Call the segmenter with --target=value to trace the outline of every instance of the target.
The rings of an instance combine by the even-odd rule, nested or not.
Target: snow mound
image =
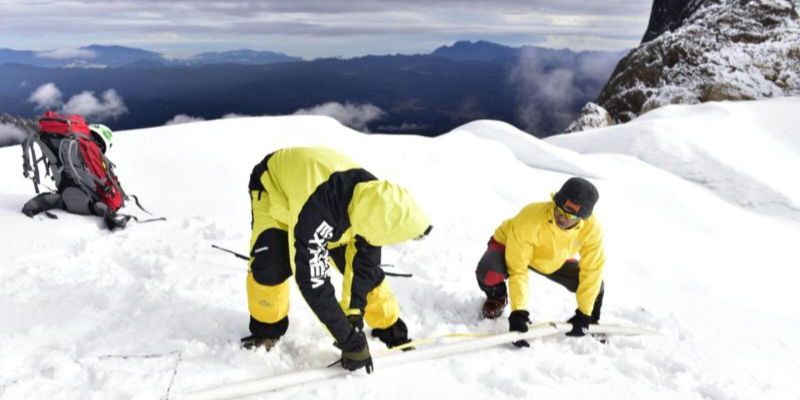
[[[800,98],[780,98],[756,102],[714,102],[696,106],[671,106],[650,112],[625,125],[574,134],[554,136],[545,140],[549,143],[584,153],[618,153],[633,156],[659,168],[669,171],[685,179],[705,186],[724,199],[738,205],[773,214],[787,212],[800,219],[800,187],[787,168],[800,158],[800,139],[792,127],[781,122],[792,120],[800,108]]]

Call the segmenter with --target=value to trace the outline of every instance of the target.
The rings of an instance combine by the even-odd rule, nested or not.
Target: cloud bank
[[[175,125],[194,122],[204,121],[205,119],[201,117],[197,117],[184,114],[177,114],[163,125]]]
[[[72,97],[62,108],[63,112],[70,114],[78,114],[82,115],[88,119],[101,121],[116,118],[128,112],[123,100],[114,89],[109,89],[102,93],[101,98],[95,97],[94,92],[86,91]]]
[[[344,125],[357,130],[366,131],[367,126],[370,122],[378,120],[384,117],[386,113],[378,107],[371,104],[354,104],[347,102],[343,104],[336,102],[329,102],[309,108],[297,110],[293,115],[322,115],[329,116],[334,118]]]
[[[75,48],[61,48],[53,50],[38,52],[36,53],[37,57],[55,59],[63,59],[82,58],[86,59],[93,58],[97,55],[92,51],[87,49]]]
[[[77,114],[81,115],[87,119],[97,121],[103,121],[111,119],[115,119],[128,112],[122,97],[114,89],[110,89],[103,92],[99,98],[91,91],[85,91],[73,96],[65,103],[63,101],[63,94],[55,84],[51,82],[40,86],[30,95],[28,101],[35,104],[36,111],[49,110],[57,110],[63,113],[70,114]]]
[[[9,145],[14,144],[20,143],[26,138],[26,134],[21,130],[15,126],[11,125],[4,124],[0,124],[0,147]]]
[[[440,45],[463,39],[483,39],[514,46],[535,43],[545,38],[556,47],[566,46],[573,49],[620,49],[636,46],[646,28],[652,2],[640,0],[611,0],[602,2],[526,0],[482,1],[477,0],[405,1],[355,0],[283,0],[177,1],[89,0],[78,2],[67,0],[5,0],[3,4],[3,22],[0,26],[0,34],[23,48],[45,48],[89,43],[118,44],[149,48],[175,55],[185,55],[196,50],[221,50],[245,47],[278,51],[303,57],[356,56],[383,50],[382,54],[400,52],[427,52]],[[66,49],[54,52],[53,57],[70,52]]]
[[[52,109],[59,107],[63,104],[62,93],[54,83],[48,83],[38,87],[29,97],[28,101],[34,103],[36,110],[43,110]]]
[[[551,134],[563,131],[576,116],[586,99],[593,99],[599,92],[599,86],[607,80],[621,55],[602,53],[583,53],[574,62],[574,69],[560,69],[551,67],[531,49],[523,49],[519,61],[509,75],[510,86],[516,91],[517,101],[515,116],[523,129],[536,135]]]

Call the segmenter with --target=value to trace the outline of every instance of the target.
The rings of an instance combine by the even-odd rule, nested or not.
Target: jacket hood
[[[422,209],[407,190],[391,182],[380,180],[359,183],[355,188],[353,196],[348,209],[352,227],[355,233],[363,237],[373,246],[380,246],[399,243],[421,236],[430,225],[429,220]]]

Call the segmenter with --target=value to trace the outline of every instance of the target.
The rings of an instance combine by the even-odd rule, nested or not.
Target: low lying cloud
[[[599,81],[606,81],[609,79],[612,72],[620,60],[627,53],[622,51],[615,53],[598,53],[582,58],[579,64],[578,72],[584,76]]]
[[[48,83],[38,87],[29,97],[28,101],[36,104],[36,110],[42,110],[53,109],[59,107],[63,104],[62,93],[54,83]]]
[[[554,125],[559,126],[568,124],[573,116],[564,114],[564,110],[569,109],[572,101],[579,96],[580,92],[575,89],[573,72],[563,69],[548,69],[535,58],[529,58],[523,57],[521,61],[512,72],[511,79],[517,89],[518,103],[516,113],[519,121],[525,130],[540,136],[553,129]]]
[[[62,48],[53,50],[37,52],[36,55],[37,57],[54,59],[70,59],[75,58],[88,59],[96,57],[96,53],[90,50],[81,48]]]
[[[201,117],[197,117],[184,114],[178,114],[164,124],[167,125],[174,125],[187,123],[194,122],[204,121],[205,119]]]
[[[85,91],[73,96],[65,103],[63,101],[63,94],[55,84],[51,82],[40,86],[29,96],[28,101],[32,103],[36,104],[36,110],[57,110],[63,113],[70,114],[78,114],[88,119],[100,121],[116,118],[128,112],[128,111],[121,96],[113,89],[106,90],[98,99],[92,91]]]
[[[63,106],[62,111],[69,114],[79,114],[90,120],[106,120],[118,117],[128,112],[123,100],[114,89],[109,89],[102,93],[101,97],[97,98],[92,91],[86,91],[74,96]]]
[[[423,125],[416,123],[403,122],[402,124],[398,125],[382,125],[377,127],[378,132],[395,132],[408,133],[421,130],[428,128],[428,125]]]
[[[26,137],[25,132],[15,126],[11,125],[4,124],[0,124],[0,146],[6,146],[15,144],[22,143]]]
[[[250,115],[241,114],[235,113],[229,113],[222,116],[222,119],[228,119],[243,118],[250,117]]]
[[[381,119],[387,114],[378,107],[371,104],[355,104],[348,102],[344,104],[336,102],[329,102],[310,108],[297,110],[293,115],[322,115],[329,116],[334,118],[344,125],[357,130],[364,131],[370,122]]]
[[[537,54],[536,50],[524,49],[518,63],[509,76],[510,85],[516,92],[517,98],[516,119],[523,129],[540,137],[562,132],[577,116],[580,109],[587,99],[592,100],[596,97],[623,53],[580,53],[570,64],[562,63],[563,68],[554,68],[542,54]]]

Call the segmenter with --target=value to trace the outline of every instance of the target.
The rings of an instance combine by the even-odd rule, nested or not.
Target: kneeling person
[[[559,284],[576,294],[577,308],[569,321],[574,326],[569,336],[584,336],[590,323],[599,323],[604,291],[602,274],[605,261],[600,224],[592,212],[599,195],[594,185],[585,179],[576,177],[566,181],[560,190],[552,195],[552,201],[528,204],[514,217],[503,222],[491,237],[486,251],[478,263],[476,274],[479,287],[488,296],[482,308],[483,317],[493,319],[502,315],[510,294],[512,311],[509,317],[510,330],[525,332],[530,321],[528,306],[528,269],[538,273]],[[526,341],[514,343],[519,346],[528,346]],[[580,255],[579,261],[572,258],[576,253]]]

